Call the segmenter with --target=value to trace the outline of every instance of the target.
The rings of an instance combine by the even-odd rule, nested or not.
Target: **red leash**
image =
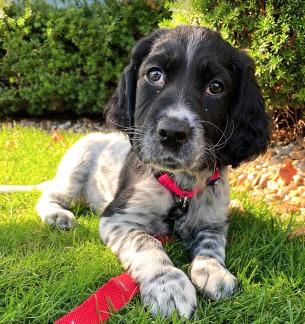
[[[139,286],[128,273],[124,273],[111,279],[94,293],[80,305],[56,321],[55,324],[99,324],[109,319],[112,313],[121,309],[139,292]],[[155,237],[163,244],[173,239],[172,238],[165,236],[160,237]]]
[[[80,305],[56,321],[55,324],[98,324],[110,318],[112,312],[120,310],[124,306],[139,292],[139,286],[126,272],[120,275],[111,279],[94,293]]]

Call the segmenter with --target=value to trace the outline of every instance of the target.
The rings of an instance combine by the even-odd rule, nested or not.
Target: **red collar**
[[[165,187],[170,191],[176,195],[183,198],[187,198],[189,199],[194,197],[198,192],[202,190],[203,189],[199,187],[195,187],[193,190],[189,191],[184,190],[178,186],[178,185],[172,177],[167,173],[162,172],[156,175],[156,178],[159,183]],[[218,169],[219,168],[216,168],[213,174],[210,178],[207,179],[206,184],[210,186],[215,185],[216,185],[218,181],[220,178],[220,173]]]

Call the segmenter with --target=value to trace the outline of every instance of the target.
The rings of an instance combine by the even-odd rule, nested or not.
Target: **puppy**
[[[209,298],[217,300],[231,295],[237,287],[237,280],[225,267],[225,249],[228,226],[229,187],[227,166],[237,167],[241,162],[251,160],[266,150],[269,142],[269,119],[264,108],[264,102],[258,85],[255,79],[253,62],[246,54],[232,47],[217,33],[206,28],[181,26],[171,30],[162,29],[139,41],[132,51],[130,61],[123,73],[117,89],[107,106],[107,122],[121,132],[88,135],[75,144],[66,154],[60,164],[55,178],[44,187],[43,193],[37,205],[37,211],[46,224],[68,230],[75,224],[75,218],[69,207],[72,201],[82,201],[101,215],[99,229],[101,238],[120,259],[126,269],[139,284],[143,303],[149,305],[152,313],[168,316],[175,310],[189,319],[197,306],[195,286]],[[191,253],[190,280],[185,273],[174,266],[158,240],[153,236],[169,234],[173,231],[183,241]],[[182,197],[170,186],[160,181],[160,172],[181,192],[192,192],[192,197]],[[218,181],[210,181],[216,173]]]

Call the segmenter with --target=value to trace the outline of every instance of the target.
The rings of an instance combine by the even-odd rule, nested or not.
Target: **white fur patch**
[[[196,29],[198,30],[195,30],[189,35],[187,49],[186,53],[187,63],[188,67],[190,65],[193,59],[196,52],[198,46],[202,41],[204,37],[204,34],[203,34],[201,29]]]
[[[187,103],[186,105],[180,95],[180,98],[179,96],[178,100],[174,107],[170,107],[166,112],[166,116],[170,118],[175,118],[179,120],[184,120],[188,121],[191,126],[194,126],[194,123],[196,119],[196,115],[188,108]]]
[[[224,266],[219,263],[213,258],[198,256],[193,261],[190,270],[191,279],[194,284],[210,298],[214,300],[218,300],[232,295],[234,291],[237,287],[237,280]]]
[[[166,316],[170,316],[175,309],[179,312],[179,314],[185,317],[190,318],[194,311],[197,305],[196,294],[195,288],[185,274],[180,270],[174,267],[170,267],[165,274],[154,281],[144,281],[140,286],[141,298],[144,305],[148,305],[151,307],[151,311],[155,316],[159,313]],[[173,279],[177,276],[177,280]]]

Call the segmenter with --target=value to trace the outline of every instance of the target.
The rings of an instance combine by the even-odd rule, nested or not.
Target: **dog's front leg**
[[[125,214],[129,211],[118,212],[108,216],[102,216],[100,223],[100,232],[102,240],[118,255],[124,267],[130,274],[140,285],[141,298],[143,303],[151,307],[151,311],[154,315],[158,313],[162,315],[168,316],[176,309],[182,315],[189,318],[193,313],[196,307],[196,292],[194,287],[184,272],[174,267],[173,264],[165,252],[160,242],[148,233],[153,231],[152,226],[156,227],[156,216],[150,217],[142,213],[137,215],[132,207],[134,214]]]
[[[190,250],[192,261],[190,269],[190,276],[193,283],[206,295],[210,298],[216,300],[229,296],[233,293],[237,286],[237,279],[225,268],[225,249],[228,226],[229,188],[227,177],[224,169],[222,173],[222,177],[217,185],[209,187],[191,202],[188,214],[176,222],[176,228],[182,239]]]
[[[210,298],[216,300],[230,296],[233,293],[237,286],[237,280],[229,271],[225,266],[225,258],[226,230],[225,226],[219,225],[203,225],[199,230],[195,232],[193,237],[189,241],[193,260],[190,269],[190,275],[193,283]]]

